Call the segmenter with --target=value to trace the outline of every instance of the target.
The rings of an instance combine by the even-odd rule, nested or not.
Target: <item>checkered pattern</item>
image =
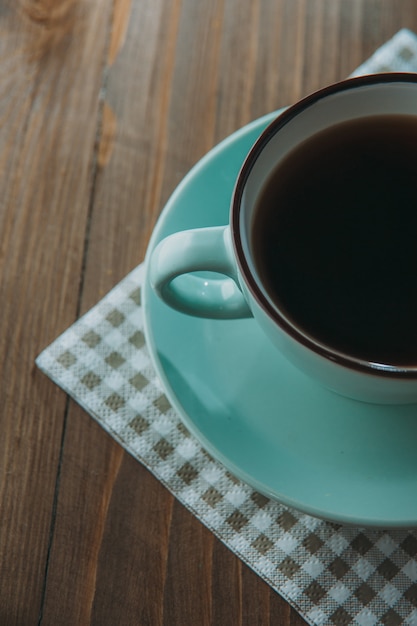
[[[233,476],[207,453],[186,429],[169,403],[150,361],[143,331],[141,301],[143,266],[139,266],[100,302],[42,353],[37,360],[38,366],[80,404],[127,450],[150,469],[169,490],[234,552],[295,607],[310,624],[345,626],[355,623],[359,626],[417,624],[417,531],[375,531],[345,527],[322,521],[290,509],[261,495]],[[417,70],[417,39],[411,32],[402,30],[361,68],[360,73],[393,69]]]
[[[365,74],[395,71],[400,72],[417,72],[417,39],[414,33],[406,29],[402,29],[390,40],[376,51],[372,57],[354,71],[350,76],[359,76]]]

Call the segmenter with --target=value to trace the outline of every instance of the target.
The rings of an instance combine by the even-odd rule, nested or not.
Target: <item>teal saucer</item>
[[[234,474],[260,492],[289,506],[318,517],[341,523],[382,528],[408,528],[417,526],[417,405],[399,406],[370,405],[341,397],[320,387],[294,368],[269,344],[253,320],[224,321],[195,318],[174,311],[157,298],[146,280],[144,287],[144,305],[146,337],[152,360],[165,388],[166,394],[188,428],[208,451]],[[159,240],[171,233],[188,228],[226,224],[229,216],[229,203],[236,177],[246,153],[264,128],[277,114],[258,119],[232,135],[207,154],[189,173],[174,193],[163,211],[150,241],[147,258]]]

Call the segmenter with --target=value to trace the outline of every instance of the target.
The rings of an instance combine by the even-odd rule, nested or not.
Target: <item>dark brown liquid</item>
[[[344,123],[317,134],[288,155],[267,181],[259,199],[254,218],[253,243],[255,262],[262,280],[272,298],[292,320],[315,338],[344,352],[370,361],[388,364],[417,364],[417,121],[410,116],[379,116]]]

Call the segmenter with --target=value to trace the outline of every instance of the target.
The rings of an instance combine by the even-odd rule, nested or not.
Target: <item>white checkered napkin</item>
[[[417,625],[417,532],[397,531],[384,532],[342,527],[299,513],[265,497],[234,477],[207,453],[186,429],[169,403],[151,363],[145,343],[140,295],[144,268],[140,265],[91,310],[44,351],[37,359],[38,366],[81,405],[127,450],[147,467],[162,483],[233,551],[297,609],[310,624],[373,626],[379,624],[394,626],[401,624]],[[389,70],[417,70],[417,39],[411,32],[402,30],[361,68],[361,74]]]
[[[417,72],[417,38],[415,34],[407,29],[401,29],[394,37],[381,47],[363,64],[358,67],[350,76],[358,76],[366,74],[395,71],[402,72]]]
[[[143,332],[141,302],[143,266],[139,266],[99,303],[44,351],[37,361],[39,367],[79,403],[124,447],[151,470],[183,503],[225,543],[276,590],[289,600],[311,624],[417,624],[417,533],[375,532],[343,528],[291,510],[263,496],[232,476],[224,467],[209,456],[189,433],[170,406],[150,361]]]

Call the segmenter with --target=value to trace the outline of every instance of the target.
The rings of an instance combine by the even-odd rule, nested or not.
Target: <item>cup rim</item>
[[[271,302],[266,298],[255,277],[248,262],[242,242],[240,227],[242,198],[246,183],[250,173],[257,159],[265,147],[276,133],[303,111],[320,100],[334,94],[366,86],[394,83],[417,83],[417,74],[405,72],[389,72],[348,78],[320,89],[306,96],[280,113],[277,118],[269,124],[251,148],[244,161],[237,178],[231,202],[230,219],[232,238],[238,268],[251,295],[262,310],[288,335],[296,341],[320,356],[344,367],[358,371],[385,377],[397,378],[417,379],[417,366],[407,366],[387,364],[365,360],[337,350],[308,334],[296,323],[290,323],[277,306],[272,306]]]

